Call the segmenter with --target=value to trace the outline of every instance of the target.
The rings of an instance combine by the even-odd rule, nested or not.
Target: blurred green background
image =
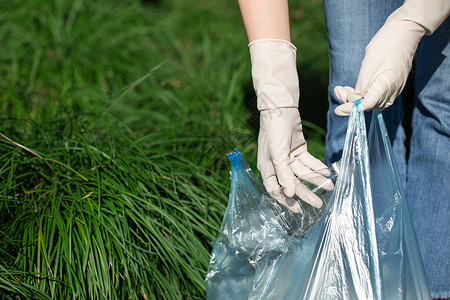
[[[4,299],[204,299],[205,293],[204,280],[212,244],[219,229],[226,206],[229,187],[229,165],[224,154],[238,147],[256,172],[258,116],[251,78],[247,41],[237,1],[202,0],[120,1],[57,0],[53,1],[28,0],[24,1],[1,1],[0,7],[0,296]],[[302,117],[310,151],[319,158],[323,155],[328,63],[326,35],[321,0],[301,1],[290,1],[291,13],[292,41],[298,48],[298,68],[300,75]]]

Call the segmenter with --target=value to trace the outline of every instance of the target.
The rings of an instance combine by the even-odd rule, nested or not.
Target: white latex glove
[[[326,166],[319,160],[308,153],[306,142],[303,135],[301,121],[298,109],[299,86],[296,68],[296,48],[289,42],[282,40],[258,40],[249,44],[252,63],[252,76],[258,102],[258,107],[260,111],[260,129],[258,141],[258,168],[261,173],[265,187],[271,195],[294,212],[300,212],[300,205],[292,198],[295,194],[301,199],[315,207],[321,207],[323,203],[320,198],[313,193],[301,183],[299,179],[307,181],[317,186],[322,185],[323,189],[330,190],[334,188],[332,182],[325,177],[331,175]]]
[[[334,90],[337,97],[344,103],[335,109],[335,113],[340,116],[349,116],[354,101],[364,97],[362,103],[364,110],[383,110],[392,105],[395,99],[401,92],[405,85],[419,41],[426,33],[431,34],[448,16],[450,12],[450,0],[407,0],[402,6],[391,14],[382,27],[372,39],[366,48],[365,56],[358,76],[355,88],[338,86]]]

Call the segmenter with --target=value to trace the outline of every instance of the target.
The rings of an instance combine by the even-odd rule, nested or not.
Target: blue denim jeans
[[[405,133],[402,123],[404,115],[401,94],[396,100],[394,104],[383,112],[400,174],[404,178],[408,203],[418,240],[432,297],[437,298],[450,297],[450,234],[449,228],[450,166],[450,117],[450,18],[432,35],[423,38],[419,46],[416,59],[416,71],[414,80],[415,96],[409,159],[406,158]],[[327,128],[325,162],[329,164],[341,158],[348,118],[335,116],[334,108],[341,103],[332,92],[336,85],[355,86],[366,45],[382,25],[390,13],[402,4],[404,0],[325,0],[324,5],[329,44],[330,65],[328,94],[329,108],[327,119]]]

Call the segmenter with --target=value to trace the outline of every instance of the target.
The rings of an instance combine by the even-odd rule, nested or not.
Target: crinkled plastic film
[[[219,234],[214,244],[206,279],[207,299],[431,299],[415,235],[406,204],[405,195],[395,164],[386,129],[380,112],[373,112],[370,133],[366,134],[364,114],[358,100],[350,116],[343,156],[335,188],[332,192],[324,192],[320,195],[326,204],[324,209],[316,209],[302,202],[302,213],[298,214],[291,212],[267,194],[261,182],[251,170],[243,157],[237,150],[229,155],[231,163],[231,189],[228,205]]]

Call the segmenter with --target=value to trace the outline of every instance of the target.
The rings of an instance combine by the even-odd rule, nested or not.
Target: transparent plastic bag
[[[254,174],[238,150],[229,156],[231,163],[231,188],[229,202],[219,234],[214,244],[206,279],[207,299],[431,299],[415,235],[409,215],[402,185],[397,172],[385,126],[380,112],[373,113],[370,133],[367,138],[363,110],[358,100],[350,116],[343,156],[335,188],[332,192],[324,192],[321,196],[327,205],[320,210],[303,203],[302,214],[292,213],[267,195],[261,182]]]
[[[259,178],[251,170],[241,153],[237,149],[232,153],[228,154],[231,164],[231,187],[229,200],[219,235],[214,244],[206,280],[208,299],[261,299],[270,295],[275,299],[280,299],[288,290],[291,283],[284,278],[288,273],[293,274],[298,263],[306,261],[306,257],[302,259],[296,255],[303,253],[303,243],[301,239],[305,234],[319,219],[332,193],[324,190],[317,189],[313,191],[324,201],[324,206],[319,209],[297,199],[301,207],[301,213],[294,213],[268,194]]]

